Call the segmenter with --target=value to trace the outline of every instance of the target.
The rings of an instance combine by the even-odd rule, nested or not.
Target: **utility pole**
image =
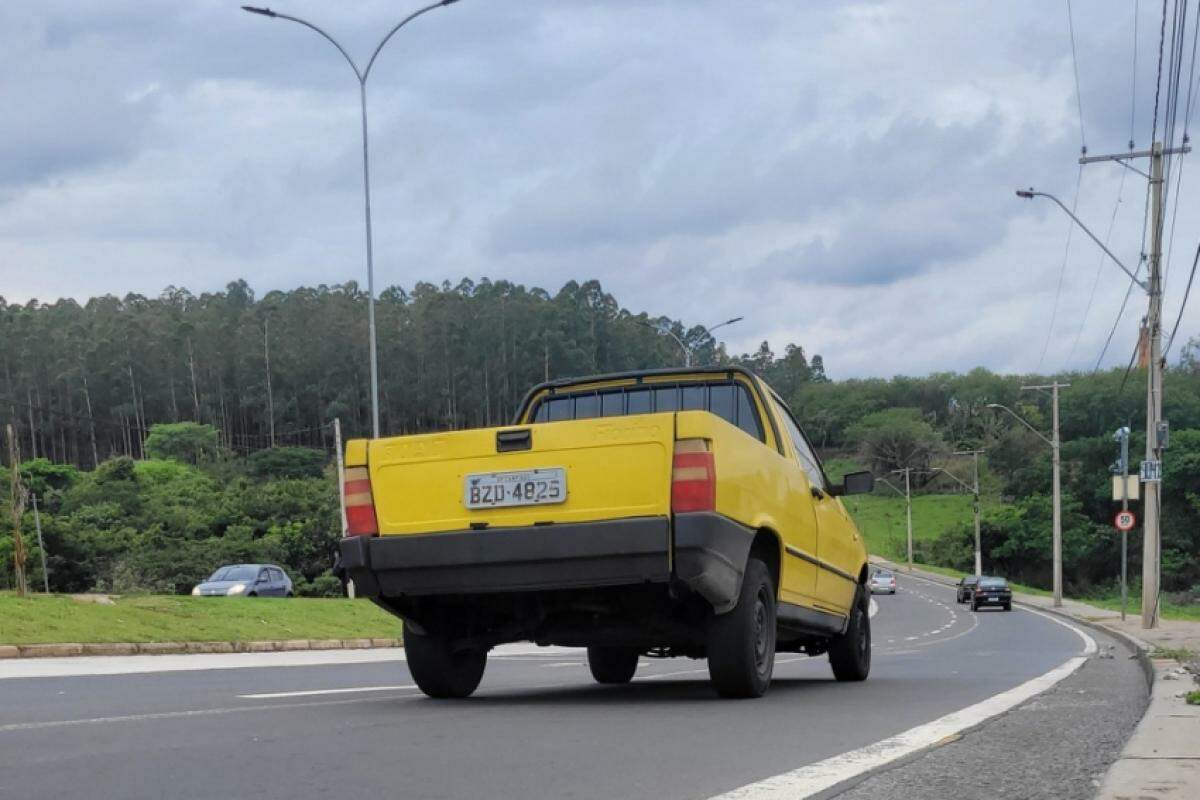
[[[1058,405],[1058,389],[1067,388],[1071,385],[1056,382],[1048,385],[1022,386],[1021,390],[1039,390],[1050,389],[1052,393],[1053,422],[1052,437],[1048,438],[1010,408],[1001,404],[993,403],[986,404],[988,408],[1003,410],[1040,438],[1052,448],[1053,482],[1053,530],[1052,543],[1054,606],[1062,606],[1061,504],[1060,443]]]
[[[910,573],[913,568],[913,547],[911,501],[910,473],[912,468],[905,468],[892,470],[892,474],[904,473],[905,479],[905,491],[901,493],[891,482],[882,477],[878,478],[883,483],[905,497],[906,503],[907,535],[907,568]]]
[[[953,455],[973,455],[973,485],[969,485],[953,474],[943,468],[937,467],[933,471],[941,472],[973,492],[973,508],[975,540],[975,575],[982,576],[981,534],[979,472],[978,456],[986,451],[980,450],[955,451]]]
[[[1052,399],[1052,432],[1050,443],[1052,449],[1053,515],[1052,547],[1053,559],[1053,605],[1060,608],[1062,604],[1062,528],[1061,505],[1061,479],[1060,456],[1061,444],[1059,422],[1059,390],[1070,387],[1070,383],[1055,383],[1021,387],[1022,391],[1031,390],[1050,390]]]
[[[1151,245],[1148,260],[1149,275],[1146,284],[1139,283],[1148,294],[1149,306],[1147,317],[1150,353],[1147,381],[1146,443],[1145,460],[1153,465],[1150,469],[1143,468],[1144,493],[1143,528],[1142,627],[1149,630],[1158,624],[1161,553],[1161,466],[1162,376],[1163,372],[1161,311],[1162,307],[1162,281],[1161,270],[1163,214],[1164,156],[1189,153],[1192,149],[1185,144],[1174,148],[1165,148],[1161,142],[1153,142],[1150,150],[1111,155],[1085,156],[1079,160],[1080,165],[1101,161],[1115,161],[1149,179],[1151,194]],[[1127,163],[1131,159],[1150,157],[1151,166],[1149,175]]]
[[[27,593],[27,586],[25,570],[26,553],[21,532],[21,521],[28,493],[21,481],[19,467],[21,460],[13,426],[8,423],[7,432],[9,448],[10,478],[10,500],[13,531],[13,554],[14,572],[17,596],[24,597]]]
[[[264,319],[264,344],[266,384],[268,404],[269,428],[269,436],[271,448],[275,448],[275,430],[270,360],[269,339],[269,317]]]
[[[979,464],[979,456],[986,451],[978,449],[964,451],[957,451],[954,455],[971,455],[973,459],[973,502],[975,545],[975,574],[982,576],[981,534],[980,507]]]
[[[44,543],[36,494],[31,494],[31,498],[35,522],[35,524],[43,574],[44,590],[45,594],[49,594],[49,587],[46,555],[46,551]]]

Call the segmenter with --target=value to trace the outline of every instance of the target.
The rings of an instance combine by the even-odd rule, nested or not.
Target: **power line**
[[[1087,150],[1080,87],[1078,64],[1073,24],[1073,16],[1071,4],[1071,0],[1066,0],[1074,77],[1075,83],[1081,142],[1081,153],[1086,154]]]
[[[1050,323],[1045,342],[1035,372],[1040,373],[1050,342],[1053,337],[1065,272],[1068,262],[1074,227],[1073,223],[1069,221],[1063,259],[1058,280]],[[1080,187],[1083,171],[1081,164],[1077,173],[1077,178],[1071,210],[1072,217],[1075,213],[1080,192]]]
[[[1198,246],[1180,308],[1166,347],[1164,348],[1162,356],[1165,361],[1170,350],[1176,335],[1186,307],[1197,268],[1197,264],[1200,263],[1200,246]]]
[[[1135,143],[1134,138],[1136,112],[1137,63],[1138,43],[1138,23],[1140,4],[1140,0],[1135,0],[1133,19],[1133,38],[1131,80],[1131,101],[1130,122],[1129,149],[1133,151]]]
[[[1065,363],[1064,370],[1068,368],[1078,345],[1092,306],[1107,256],[1102,252],[1089,296],[1075,337]],[[1104,242],[1107,247],[1113,231],[1119,208],[1122,202],[1122,196],[1126,178],[1129,170],[1122,170],[1117,196],[1110,219]]]

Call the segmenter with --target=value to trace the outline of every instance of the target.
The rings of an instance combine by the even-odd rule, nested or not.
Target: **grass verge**
[[[114,598],[114,605],[81,602],[64,595],[36,595],[21,599],[10,593],[0,593],[0,644],[84,643],[230,641],[353,638],[397,638],[401,629],[398,620],[365,600],[301,598],[201,598],[151,595]]]

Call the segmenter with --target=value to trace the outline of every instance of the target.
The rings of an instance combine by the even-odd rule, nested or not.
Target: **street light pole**
[[[1151,244],[1148,262],[1148,279],[1143,283],[1121,263],[1056,197],[1029,189],[1016,192],[1021,197],[1045,196],[1057,203],[1148,295],[1147,328],[1150,354],[1147,379],[1146,450],[1145,461],[1157,467],[1145,482],[1143,537],[1142,628],[1149,629],[1157,627],[1161,562],[1161,469],[1162,445],[1160,434],[1162,415],[1162,376],[1164,368],[1161,337],[1162,281],[1163,187],[1164,156],[1191,153],[1186,137],[1180,147],[1164,147],[1161,142],[1152,142],[1149,150],[1102,155],[1084,156],[1078,160],[1081,165],[1100,162],[1115,162],[1148,178],[1151,196]],[[1150,157],[1151,167],[1148,175],[1130,164],[1131,159]]]
[[[879,477],[880,481],[905,497],[906,503],[907,538],[907,569],[910,573],[913,568],[913,546],[912,525],[910,479],[911,468],[906,467],[901,469],[893,470],[892,473],[904,473],[905,479],[905,489],[903,493],[889,481],[883,477]]]
[[[659,333],[663,333],[669,336],[678,344],[684,355],[684,368],[690,368],[692,357],[692,349],[685,341],[678,336],[666,325],[654,325],[642,320],[635,320],[636,323]],[[722,327],[741,321],[744,317],[739,316],[709,327],[701,326],[701,330],[710,338],[714,338],[712,332]]]
[[[1069,384],[1055,382],[1049,385],[1029,386],[1020,387],[1024,390],[1052,389],[1052,437],[1048,438],[1008,407],[1000,404],[989,403],[986,407],[1002,409],[1015,418],[1050,446],[1052,450],[1053,493],[1052,510],[1053,524],[1052,539],[1053,605],[1060,608],[1062,604],[1062,556],[1061,503],[1060,443],[1059,422],[1059,389],[1069,387]]]
[[[330,42],[343,56],[353,71],[360,87],[366,250],[368,294],[368,309],[372,428],[373,438],[380,438],[380,427],[377,336],[376,329],[373,260],[373,244],[370,190],[368,128],[366,84],[373,65],[381,50],[398,30],[417,17],[434,9],[452,4],[458,0],[440,0],[415,11],[396,24],[382,39],[374,50],[364,69],[360,69],[348,52],[329,34],[314,24],[297,17],[277,12],[265,7],[242,6],[243,10],[257,15],[293,21],[314,31]]]
[[[973,492],[973,508],[975,540],[975,575],[982,576],[981,533],[979,475],[979,467],[978,458],[985,450],[970,450],[968,451],[955,451],[953,455],[972,455],[974,460],[973,469],[973,486],[966,483],[953,474],[943,468],[935,467],[934,471],[942,472],[957,482],[965,488]]]

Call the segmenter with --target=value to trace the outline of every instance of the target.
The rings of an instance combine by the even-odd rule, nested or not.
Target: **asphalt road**
[[[316,796],[438,798],[707,798],[874,743],[1018,686],[1081,654],[1084,641],[1069,628],[1028,611],[974,613],[954,602],[953,590],[902,577],[897,596],[877,596],[873,673],[865,684],[834,683],[826,659],[779,655],[773,687],[762,701],[716,700],[702,661],[644,661],[629,687],[595,686],[579,651],[518,646],[494,651],[479,693],[467,701],[432,701],[417,692],[399,655],[377,652],[368,663],[7,679],[0,661],[0,798],[307,798]],[[963,740],[1027,719],[1042,736],[1038,754],[1052,768],[1055,742],[1079,739],[1047,731],[1093,717],[1020,714],[1086,677],[1090,703],[1073,703],[1104,722],[1104,735],[1070,753],[1088,776],[1112,759],[1144,706],[1144,684],[1130,678],[1138,668],[1121,653],[1102,662],[1093,659],[1058,688],[966,734]],[[957,787],[979,797],[978,749],[942,747],[867,780],[883,781],[870,796],[934,796]],[[990,759],[1012,757],[1006,777],[1030,756],[1019,731],[988,738]],[[1051,771],[1029,789],[1011,797],[1061,797],[1055,782],[1078,779]],[[919,768],[949,754],[950,759],[932,776]],[[908,791],[938,785],[930,794]]]

